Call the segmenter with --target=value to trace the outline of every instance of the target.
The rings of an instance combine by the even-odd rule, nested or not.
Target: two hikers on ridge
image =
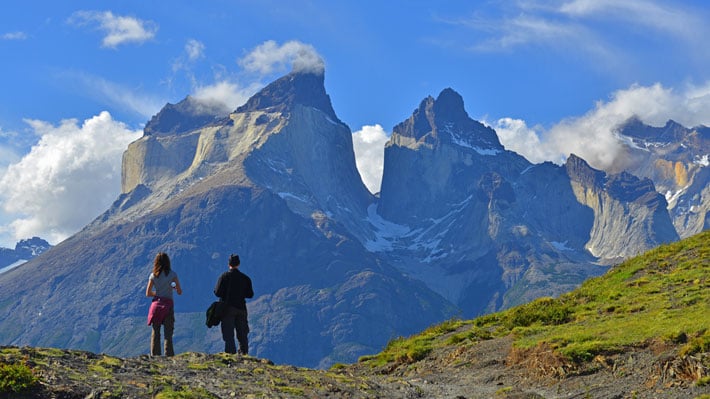
[[[252,298],[254,294],[250,277],[239,271],[240,261],[239,256],[231,254],[228,261],[229,269],[220,276],[214,290],[215,295],[223,302],[228,304],[221,320],[221,327],[222,337],[225,343],[225,353],[237,354],[237,349],[234,338],[235,332],[239,343],[239,353],[243,355],[248,354],[248,334],[249,330],[245,298]],[[148,317],[148,322],[152,327],[150,350],[152,356],[161,356],[160,335],[160,327],[163,326],[165,356],[174,356],[173,341],[174,322],[173,289],[181,296],[182,289],[176,272],[171,269],[170,260],[166,253],[161,252],[156,255],[146,290],[146,297],[153,297]]]

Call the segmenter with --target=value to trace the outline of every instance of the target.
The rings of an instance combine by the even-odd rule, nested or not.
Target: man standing
[[[229,259],[229,270],[221,275],[218,280],[214,290],[215,295],[228,304],[221,320],[221,328],[223,340],[225,341],[225,352],[233,354],[237,353],[234,336],[236,328],[236,334],[239,345],[239,353],[243,355],[248,355],[248,334],[249,330],[245,298],[252,298],[254,294],[251,279],[239,270],[240,260],[238,255],[232,254]]]

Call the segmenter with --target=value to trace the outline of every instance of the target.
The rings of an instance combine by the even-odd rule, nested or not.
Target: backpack
[[[226,306],[228,306],[226,302],[218,301],[214,301],[208,308],[206,312],[206,326],[209,328],[219,325]]]

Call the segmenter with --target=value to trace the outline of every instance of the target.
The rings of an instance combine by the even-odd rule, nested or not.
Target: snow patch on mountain
[[[644,151],[648,151],[648,149],[637,144],[635,140],[631,137],[624,135],[620,134],[616,134],[615,136],[618,140],[627,145],[631,148],[640,150]]]
[[[429,223],[427,229],[415,229],[407,237],[413,237],[412,243],[406,248],[412,251],[422,251],[426,253],[422,258],[422,262],[429,263],[450,256],[453,252],[453,248],[440,248],[442,241],[447,241],[446,238],[454,224],[458,220],[458,216],[473,198],[473,196],[469,196],[461,202],[451,205],[451,211],[439,218],[433,219],[429,219]],[[431,236],[434,231],[436,234]]]
[[[301,197],[291,193],[285,192],[279,192],[278,195],[283,199],[291,199],[296,200],[300,202],[306,203],[310,203],[311,202]]]
[[[702,156],[696,156],[693,162],[694,163],[700,165],[704,167],[710,166],[710,154],[707,154]]]
[[[553,247],[559,251],[573,251],[575,250],[567,246],[568,241],[562,242],[555,241],[551,241],[550,243]]]
[[[365,246],[369,252],[384,252],[394,250],[394,244],[397,240],[411,231],[411,228],[407,226],[394,223],[383,219],[377,212],[377,204],[371,204],[367,209],[368,215],[366,219],[375,229],[375,238],[365,242]]]
[[[11,270],[27,262],[27,260],[21,259],[5,267],[1,268],[0,269],[0,274]]]
[[[686,186],[674,192],[670,190],[669,190],[665,193],[665,197],[666,201],[669,205],[670,207],[670,204],[674,204],[678,199],[686,190],[689,186]]]
[[[470,142],[468,137],[464,137],[464,132],[453,130],[453,123],[446,123],[441,131],[443,131],[449,134],[453,143],[458,145],[462,147],[469,148],[484,156],[493,156],[497,155],[502,151],[492,148],[482,148]]]
[[[339,126],[339,123],[335,121],[326,114],[324,112],[326,120],[330,123],[337,126],[338,124]]]

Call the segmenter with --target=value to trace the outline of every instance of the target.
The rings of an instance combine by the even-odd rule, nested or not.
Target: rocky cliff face
[[[595,256],[607,260],[619,260],[637,255],[661,243],[669,243],[679,239],[666,209],[667,205],[664,197],[656,191],[652,181],[648,179],[640,179],[625,172],[614,175],[607,175],[599,171],[594,170],[581,158],[571,155],[565,165],[575,194],[579,202],[591,208],[594,213],[594,222],[586,248]]]
[[[459,203],[467,199],[475,189],[473,183],[490,169],[489,161],[499,155],[510,160],[511,173],[522,170],[527,162],[516,154],[505,152],[493,130],[469,118],[463,107],[463,101],[459,94],[450,89],[445,89],[436,100],[430,96],[422,101],[411,117],[396,126],[385,148],[384,172],[378,208],[378,213],[388,220],[398,223],[441,217],[444,210],[440,207],[432,209],[430,204]]]
[[[168,104],[146,124],[143,137],[129,145],[128,150],[123,154],[122,173],[122,193],[128,193],[132,191],[139,185],[153,185],[160,181],[170,181],[190,166],[194,155],[194,151],[199,135],[195,133],[188,134],[217,121],[221,117],[226,116],[220,114],[218,110],[189,96],[177,104]]]
[[[619,135],[625,140],[626,148],[624,169],[631,174],[652,180],[657,190],[665,196],[675,229],[681,237],[688,237],[710,228],[710,154],[710,128],[702,126],[694,128],[687,128],[673,121],[668,121],[663,127],[655,127],[646,125],[637,119],[632,119],[619,128]]]

